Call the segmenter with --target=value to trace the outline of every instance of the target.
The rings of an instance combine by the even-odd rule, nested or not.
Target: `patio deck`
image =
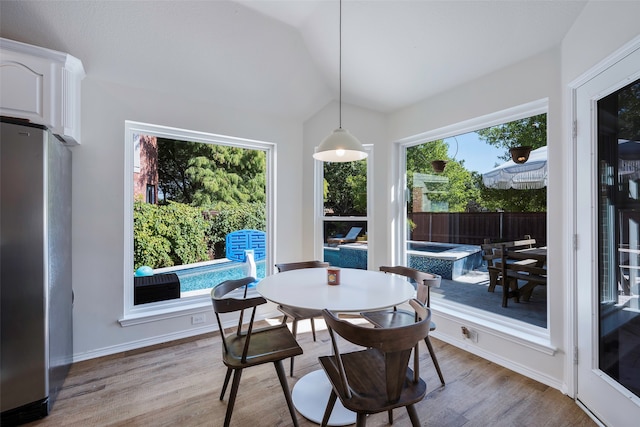
[[[475,270],[454,280],[442,279],[440,288],[432,288],[432,301],[445,300],[451,301],[531,324],[543,328],[547,328],[547,290],[545,286],[536,286],[529,301],[520,300],[520,303],[510,302],[508,307],[502,307],[502,287],[497,287],[495,293],[488,292],[489,276],[486,269]]]

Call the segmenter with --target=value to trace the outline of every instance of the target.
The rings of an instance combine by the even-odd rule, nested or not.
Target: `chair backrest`
[[[357,239],[358,236],[362,229],[362,227],[352,227],[345,237],[345,239],[352,240]]]
[[[292,270],[308,268],[326,268],[330,266],[329,263],[316,260],[312,261],[306,261],[286,263],[274,264],[280,273],[281,272]]]
[[[426,337],[429,331],[430,325],[431,312],[419,302],[415,301],[416,306],[422,307],[420,315],[415,323],[399,327],[381,328],[373,328],[359,325],[340,319],[333,313],[328,310],[323,310],[323,315],[331,337],[335,362],[340,373],[342,386],[345,395],[351,396],[349,381],[345,373],[335,333],[347,341],[379,352],[384,356],[387,397],[389,401],[396,401],[401,394],[406,377],[409,359],[414,348],[416,357],[418,356],[418,343]],[[414,358],[414,382],[419,382],[419,363]]]
[[[250,321],[247,326],[246,334],[250,337],[252,330],[257,306],[266,303],[266,299],[261,296],[247,298],[247,293],[248,285],[254,282],[256,278],[250,277],[246,277],[241,279],[224,281],[214,287],[211,292],[212,302],[225,352],[228,352],[227,342],[225,336],[224,328],[220,318],[220,314],[240,311],[237,327],[235,333],[238,337],[243,334],[243,318],[245,309],[252,309]],[[244,286],[244,291],[242,297],[228,296],[229,293]],[[243,362],[245,357],[248,346],[249,340],[247,340],[245,350],[243,356]]]
[[[440,287],[441,280],[441,276],[434,274],[403,266],[381,266],[379,270],[387,273],[400,275],[410,279],[416,283],[417,299],[428,308],[430,305],[430,287]]]
[[[503,255],[502,253],[505,248],[511,250],[531,248],[535,247],[536,243],[536,239],[531,239],[531,235],[525,235],[524,239],[520,240],[491,243],[489,239],[485,239],[481,247],[483,254],[483,259],[487,261],[489,266],[494,266],[501,261]]]

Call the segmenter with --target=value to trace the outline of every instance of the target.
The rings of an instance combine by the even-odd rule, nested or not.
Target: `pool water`
[[[419,251],[424,252],[438,253],[450,250],[455,248],[454,246],[444,245],[437,245],[424,243],[411,242],[407,244],[409,250]]]
[[[244,268],[244,264],[238,262],[230,261],[228,262],[218,263],[172,271],[175,272],[180,280],[180,291],[185,292],[212,288],[216,285],[226,280],[233,280],[245,277]],[[261,279],[265,277],[265,260],[256,262],[256,271],[257,279]]]

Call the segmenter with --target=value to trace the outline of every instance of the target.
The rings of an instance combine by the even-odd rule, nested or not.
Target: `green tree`
[[[407,184],[410,191],[410,211],[412,211],[414,191],[414,185],[422,186],[424,182],[426,196],[432,202],[447,206],[448,212],[464,212],[469,210],[470,206],[474,206],[479,198],[479,190],[475,184],[472,173],[464,168],[464,161],[457,161],[448,157],[448,145],[442,140],[437,140],[408,148],[406,156],[407,162]],[[447,162],[443,172],[436,172],[431,163],[435,160],[443,160]]]
[[[480,138],[490,145],[500,148],[504,148],[505,151],[501,159],[506,161],[511,159],[509,148],[521,146],[530,146],[534,149],[547,145],[547,116],[546,113],[537,115],[505,123],[476,131]]]
[[[640,83],[636,83],[631,85],[624,90],[618,92],[619,126],[619,134],[621,138],[636,141],[640,141],[640,115],[636,113],[640,110]]]
[[[215,208],[222,205],[238,203],[266,202],[266,155],[264,151],[193,142],[173,140],[158,138],[159,186],[165,200],[171,200],[196,206],[207,206]]]
[[[362,160],[351,162],[344,162],[324,163],[324,205],[325,209],[331,209],[335,215],[350,216],[362,216],[367,214],[367,164],[366,160]]]
[[[513,121],[477,131],[480,138],[490,145],[505,149],[504,153],[500,158],[506,162],[511,159],[509,148],[519,146],[530,146],[534,149],[547,145],[547,117],[546,113]],[[506,190],[487,188],[482,183],[481,176],[477,175],[474,182],[480,193],[479,209],[491,211],[522,212],[546,212],[547,194],[546,188],[540,189],[520,190],[510,189]]]
[[[144,265],[156,268],[200,262],[208,259],[206,233],[210,225],[204,220],[200,209],[179,203],[170,202],[166,205],[153,205],[137,199],[134,203],[134,269]]]

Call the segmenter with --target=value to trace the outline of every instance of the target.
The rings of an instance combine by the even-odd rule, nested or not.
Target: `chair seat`
[[[285,325],[276,325],[278,326],[252,331],[246,362],[241,361],[246,338],[245,334],[239,336],[234,334],[226,337],[228,349],[226,354],[223,347],[223,361],[226,366],[232,369],[236,369],[244,367],[251,366],[272,362],[303,354],[302,348],[298,344],[293,336]]]
[[[422,400],[426,394],[426,383],[421,379],[417,382],[413,382],[413,371],[408,367],[404,386],[398,400],[394,402],[388,401],[386,388],[380,386],[388,383],[385,377],[385,354],[376,349],[372,348],[365,350],[342,354],[341,357],[352,395],[348,398],[345,390],[338,390],[334,388],[344,407],[355,412],[366,413],[375,413],[416,403]],[[341,384],[340,374],[335,362],[334,356],[323,356],[318,359],[333,384]]]
[[[405,326],[415,322],[415,313],[404,310],[382,310],[378,311],[366,312],[360,314],[361,316],[377,327],[385,328]],[[430,331],[436,330],[436,324],[431,321],[430,324]]]
[[[287,316],[297,320],[311,319],[317,317],[322,317],[322,310],[307,309],[290,306],[284,305],[278,305],[277,309]]]

